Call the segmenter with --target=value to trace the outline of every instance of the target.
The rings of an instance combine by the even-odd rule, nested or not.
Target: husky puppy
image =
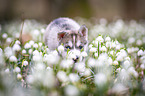
[[[64,46],[65,50],[66,51],[61,55],[66,56],[67,50],[69,49],[71,51],[77,50],[81,51],[83,49],[85,51],[86,51],[88,39],[88,30],[85,25],[79,26],[79,24],[73,20],[69,18],[60,18],[53,20],[48,26],[44,35],[44,39],[45,43],[48,47],[50,50],[54,50],[55,49],[60,45],[62,44]],[[78,59],[78,55],[77,58],[75,59]]]

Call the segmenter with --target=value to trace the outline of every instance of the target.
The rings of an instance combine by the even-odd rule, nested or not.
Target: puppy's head
[[[63,44],[63,45],[65,49],[65,50],[62,55],[64,57],[66,56],[67,52],[67,50],[70,50],[70,52],[73,51],[79,51],[83,50],[85,51],[87,46],[88,36],[88,30],[84,24],[83,26],[81,26],[79,30],[74,30],[76,31],[72,30],[68,30],[61,32],[58,33],[58,36],[59,44]],[[74,61],[76,61],[76,59],[79,59],[79,56],[76,55],[76,58],[74,58]]]

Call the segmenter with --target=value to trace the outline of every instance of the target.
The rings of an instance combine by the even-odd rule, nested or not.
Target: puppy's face
[[[73,51],[79,51],[84,50],[85,52],[87,45],[86,47],[87,43],[87,39],[88,29],[84,26],[80,26],[82,27],[78,30],[80,31],[76,31],[68,30],[58,33],[59,44],[63,44],[64,48],[65,48],[65,52],[62,54],[64,58],[66,56],[67,50],[70,50],[70,52]],[[76,59],[77,59],[80,57],[76,55]]]

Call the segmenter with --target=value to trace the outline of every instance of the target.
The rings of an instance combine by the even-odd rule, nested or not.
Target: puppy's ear
[[[57,37],[59,41],[68,33],[66,32],[61,32],[57,34]]]
[[[88,34],[88,28],[84,25],[82,25],[79,30],[79,32],[81,35],[82,36],[86,38],[87,38]]]

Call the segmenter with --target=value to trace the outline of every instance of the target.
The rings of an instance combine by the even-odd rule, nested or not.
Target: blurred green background
[[[94,17],[99,19],[100,18],[105,18],[108,20],[112,20],[115,18],[122,18],[126,20],[134,19],[137,20],[141,19],[145,19],[145,0],[0,0],[0,22],[10,21],[14,19],[19,19],[23,17],[29,19],[34,19],[47,23],[54,19],[58,17],[63,17],[63,16],[72,18],[75,17],[91,18]]]

